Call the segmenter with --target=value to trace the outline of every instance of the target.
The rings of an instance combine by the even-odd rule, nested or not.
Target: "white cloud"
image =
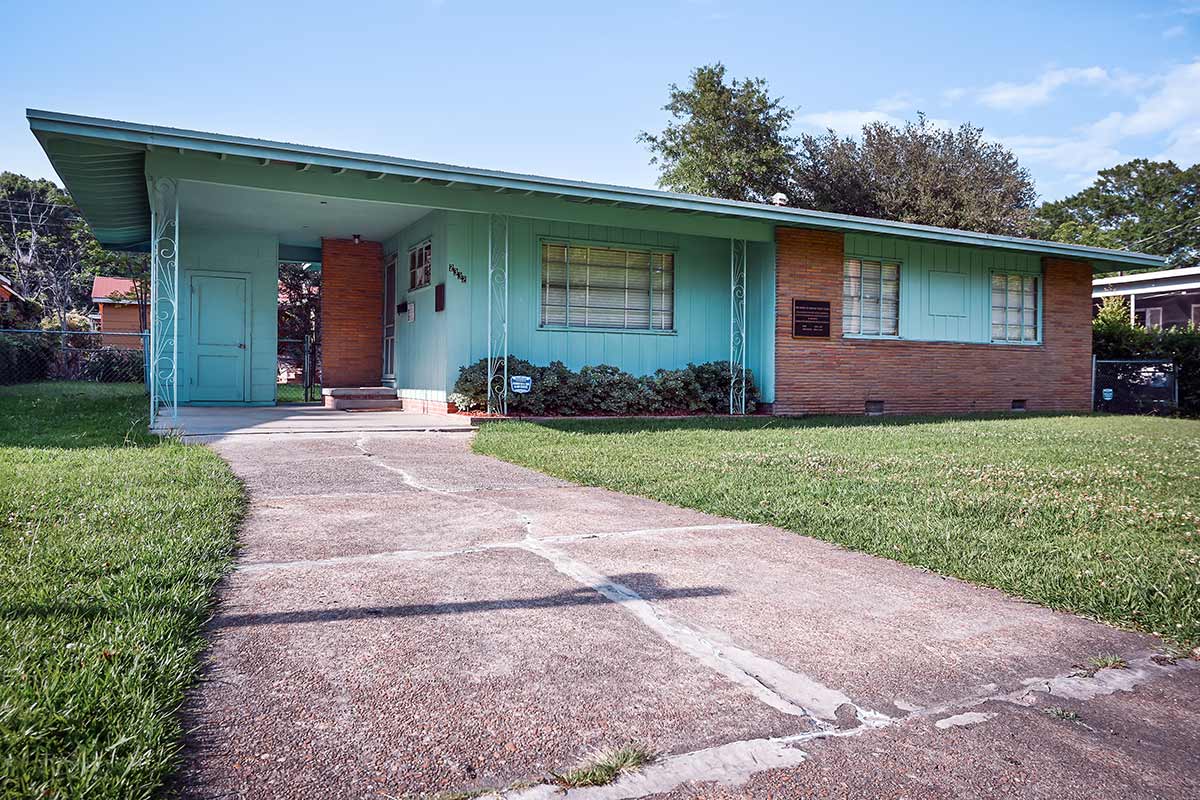
[[[1173,39],[1181,37],[1186,33],[1186,28],[1182,25],[1175,25],[1163,31],[1162,36],[1165,39]]]
[[[902,120],[885,111],[879,110],[831,110],[827,111],[800,115],[797,119],[803,126],[819,130],[832,129],[839,133],[853,135],[858,134],[864,125],[874,122],[885,122],[893,124],[901,124]]]
[[[1139,155],[1161,160],[1171,159],[1185,167],[1200,162],[1200,59],[1191,63],[1176,66],[1162,74],[1138,80],[1138,86],[1149,87],[1130,111],[1112,111],[1095,121],[1059,135],[999,137],[999,141],[1014,151],[1022,162],[1039,174],[1058,174],[1040,187],[1054,197],[1051,186],[1065,193],[1076,190],[1091,181],[1097,171],[1129,160]]]
[[[1047,103],[1056,89],[1071,84],[1105,84],[1113,80],[1108,71],[1100,67],[1051,69],[1044,72],[1034,80],[1026,83],[997,83],[982,90],[978,98],[981,103],[992,108],[1008,110],[1020,110]]]

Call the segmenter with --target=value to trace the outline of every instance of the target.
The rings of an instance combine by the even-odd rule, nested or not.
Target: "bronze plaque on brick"
[[[793,299],[793,338],[829,338],[831,334],[830,321],[830,303],[826,301],[816,301]]]

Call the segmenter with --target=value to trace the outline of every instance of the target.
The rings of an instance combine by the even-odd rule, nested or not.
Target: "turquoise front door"
[[[247,280],[241,277],[210,275],[193,275],[191,279],[191,304],[193,365],[191,395],[192,401],[211,402],[242,402],[246,400],[247,334]]]

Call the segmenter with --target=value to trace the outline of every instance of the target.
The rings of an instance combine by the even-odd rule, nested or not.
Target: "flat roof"
[[[1146,294],[1169,292],[1179,292],[1200,289],[1200,266],[1143,272],[1128,275],[1100,277],[1093,280],[1093,297],[1102,297],[1115,295]]]
[[[137,174],[137,157],[154,147],[281,161],[440,182],[444,185],[465,184],[613,204],[630,208],[656,208],[770,222],[777,225],[898,236],[914,239],[1036,253],[1127,267],[1161,267],[1166,263],[1162,256],[922,225],[804,209],[728,200],[696,195],[499,171],[274,141],[38,110],[26,109],[29,125],[103,245],[119,248],[146,244],[149,228],[149,209],[143,174]],[[55,135],[84,141],[91,147],[83,153],[65,151],[50,144]]]

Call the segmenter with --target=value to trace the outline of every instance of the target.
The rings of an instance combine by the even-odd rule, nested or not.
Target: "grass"
[[[584,485],[602,486],[720,515],[781,527],[991,587],[1052,607],[1163,635],[1186,647],[1200,644],[1200,421],[1140,417],[1009,415],[949,418],[693,419],[492,423],[480,429],[474,449]]]
[[[1128,662],[1123,658],[1114,654],[1102,654],[1089,659],[1087,667],[1091,675],[1103,669],[1128,669]]]
[[[279,403],[291,403],[320,402],[321,398],[321,386],[317,385],[313,387],[312,396],[316,399],[308,402],[305,398],[305,387],[301,384],[276,384],[276,401]]]
[[[1057,706],[1050,706],[1042,709],[1042,712],[1053,718],[1065,721],[1079,721],[1080,717],[1077,712]]]
[[[554,775],[556,782],[562,787],[573,788],[607,785],[615,781],[623,774],[637,770],[654,759],[654,752],[638,744],[632,743],[615,749],[595,754],[583,764],[564,773]]]
[[[0,797],[152,798],[174,766],[181,730],[176,711],[195,676],[214,582],[229,568],[243,501],[242,489],[228,468],[207,449],[159,439],[146,433],[147,401],[140,384],[33,384],[0,390]]]

